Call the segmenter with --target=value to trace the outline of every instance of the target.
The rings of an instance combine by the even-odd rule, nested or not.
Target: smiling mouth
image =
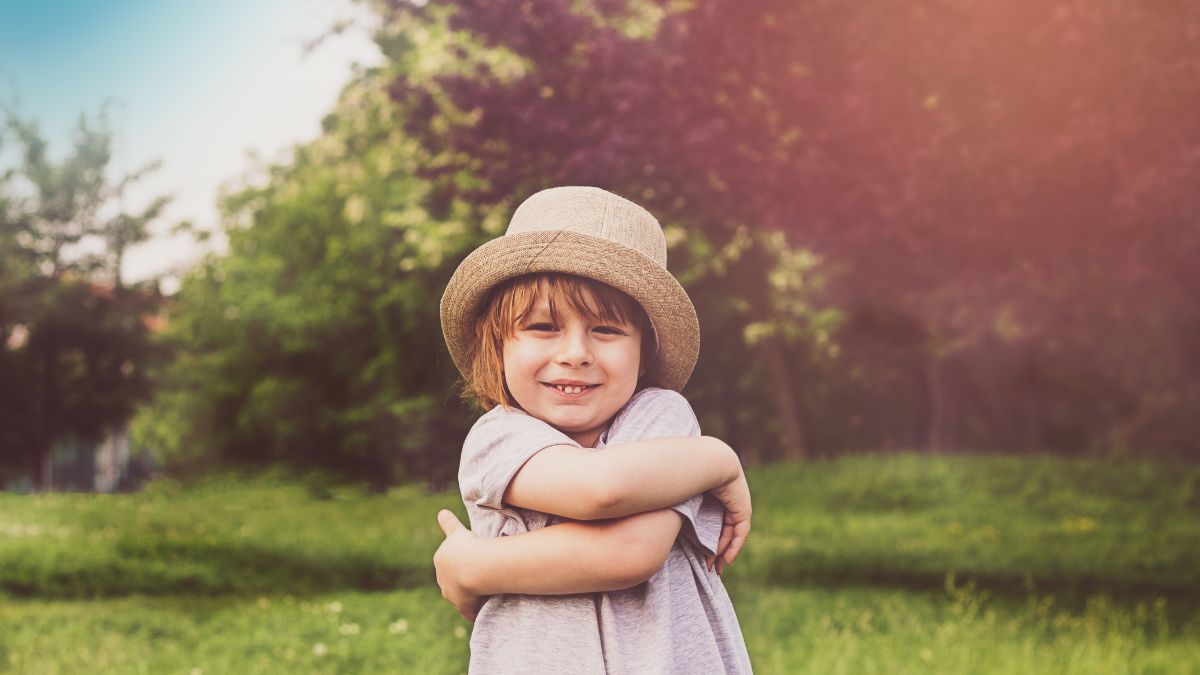
[[[543,385],[560,393],[570,396],[576,396],[585,394],[599,386],[595,384],[587,385],[562,385],[547,383],[542,383]]]

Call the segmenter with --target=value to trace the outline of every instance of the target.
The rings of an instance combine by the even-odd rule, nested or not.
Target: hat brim
[[[657,334],[661,386],[678,391],[685,386],[695,366],[699,351],[699,326],[695,309],[684,289],[666,269],[643,254],[605,239],[564,230],[560,231],[534,231],[502,236],[482,245],[463,260],[448,283],[440,304],[440,316],[444,338],[455,364],[464,377],[469,378],[475,347],[474,322],[490,289],[502,281],[527,274],[554,272],[571,274],[595,280],[622,291],[638,302],[645,310]]]

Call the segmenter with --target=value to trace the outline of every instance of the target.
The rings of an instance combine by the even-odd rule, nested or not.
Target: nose
[[[591,345],[586,330],[569,329],[563,331],[559,344],[559,352],[556,360],[562,365],[581,367],[589,366],[592,361]]]

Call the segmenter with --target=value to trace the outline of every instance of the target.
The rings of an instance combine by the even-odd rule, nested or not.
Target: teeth
[[[561,385],[553,385],[561,391],[565,393],[573,394],[577,394],[582,392],[585,386]]]

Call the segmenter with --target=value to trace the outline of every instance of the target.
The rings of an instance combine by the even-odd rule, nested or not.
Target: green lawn
[[[0,664],[11,673],[464,673],[470,625],[443,603],[435,588],[369,593],[349,591],[298,598],[292,596],[226,597],[133,597],[86,601],[13,600],[0,607]],[[1187,618],[1172,624],[1165,599],[1124,604],[1096,596],[1081,609],[1061,608],[1050,598],[1010,601],[960,589],[950,594],[878,588],[778,589],[730,586],[757,673],[1200,673],[1200,614],[1192,607]]]
[[[758,673],[1200,673],[1200,470],[1186,465],[1004,458],[926,457],[903,455],[757,468],[749,476],[756,500],[755,530],[745,553],[725,575]],[[374,496],[349,487],[326,489],[278,477],[210,481],[184,487],[165,481],[138,495],[0,496],[0,673],[464,672],[470,626],[440,599],[429,560],[440,538],[433,516],[441,506],[464,512],[454,492],[429,494],[413,486]]]

